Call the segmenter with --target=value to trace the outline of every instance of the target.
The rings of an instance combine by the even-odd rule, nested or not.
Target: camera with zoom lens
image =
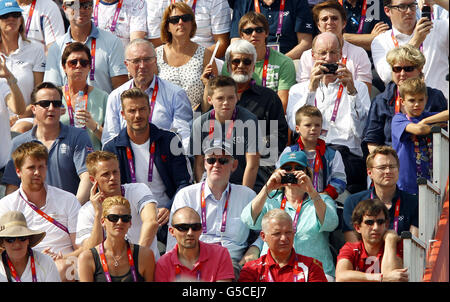
[[[287,174],[281,177],[281,184],[286,184],[290,183],[297,184],[298,182],[298,181],[296,177],[293,173],[287,173]]]

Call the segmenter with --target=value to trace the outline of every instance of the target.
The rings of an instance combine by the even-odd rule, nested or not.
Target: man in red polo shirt
[[[389,224],[389,215],[388,210],[384,203],[377,199],[368,199],[358,203],[353,212],[352,217],[352,222],[360,240],[357,242],[347,242],[341,249],[337,258],[336,275],[336,281],[341,282],[353,282],[357,281],[364,282],[404,282],[408,281],[408,277],[407,268],[403,268],[403,248],[401,239],[394,230],[388,230]]]
[[[247,262],[242,269],[239,278],[239,282],[327,282],[321,262],[313,258],[301,255],[296,253],[293,247],[294,234],[292,218],[284,210],[278,209],[273,209],[266,213],[262,220],[262,225],[261,238],[266,242],[269,247],[267,254],[254,261]]]

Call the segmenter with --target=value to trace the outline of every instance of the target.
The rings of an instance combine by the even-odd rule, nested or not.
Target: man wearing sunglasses
[[[127,71],[124,63],[124,49],[121,40],[111,33],[98,28],[95,25],[91,20],[93,11],[93,0],[64,0],[62,7],[70,24],[70,26],[65,34],[57,38],[54,44],[51,45],[48,51],[44,81],[52,82],[62,87],[67,81],[64,71],[61,64],[61,57],[64,49],[67,44],[73,42],[77,42],[84,43],[91,50],[92,61],[90,73],[88,79],[88,84],[109,93],[114,89],[120,86],[128,80]]]
[[[202,230],[202,225],[200,215],[193,209],[187,206],[184,206],[173,213],[171,220],[170,235],[176,238],[176,244],[173,248],[160,258],[156,265],[155,274],[155,282],[162,282],[187,281],[208,282],[231,282],[234,278],[233,268],[228,250],[224,247],[216,244],[206,243],[199,240]]]
[[[359,203],[354,210],[352,216],[352,223],[358,235],[359,241],[355,242],[347,242],[341,249],[337,259],[336,274],[336,282],[408,282],[408,275],[407,268],[403,268],[403,247],[401,237],[393,230],[388,230],[389,220],[388,210],[383,202],[377,199],[368,199]]]
[[[425,16],[416,21],[416,13],[418,6],[416,0],[384,0],[384,10],[386,14],[390,19],[392,23],[392,29],[385,32],[377,36],[372,42],[371,48],[373,60],[376,70],[381,79],[387,84],[391,81],[391,73],[392,69],[386,60],[386,54],[392,49],[405,44],[409,44],[421,50],[425,56],[426,60],[423,70],[425,81],[428,86],[441,90],[447,99],[449,98],[449,86],[445,78],[449,71],[449,22],[448,18],[443,20],[430,20]]]
[[[202,231],[199,239],[203,242],[219,244],[227,248],[232,259],[236,279],[238,278],[241,267],[247,261],[256,259],[259,254],[259,249],[255,247],[249,247],[247,242],[250,232],[249,228],[240,220],[241,213],[247,204],[256,196],[255,192],[243,185],[231,184],[229,181],[231,173],[238,167],[238,160],[232,157],[230,150],[231,146],[224,143],[217,143],[210,147],[205,149],[205,153],[203,165],[206,171],[206,178],[205,180],[182,189],[176,194],[171,210],[171,216],[179,209],[188,206],[195,210],[202,217]],[[170,251],[175,246],[177,238],[169,235],[167,241],[166,251]]]
[[[31,109],[34,115],[35,124],[32,129],[14,138],[13,143],[12,150],[14,150],[23,143],[32,141],[41,143],[46,146],[49,152],[47,183],[51,185],[76,195],[80,203],[83,204],[89,199],[89,190],[91,186],[88,173],[85,165],[85,161],[87,154],[93,151],[92,143],[87,132],[83,129],[68,126],[61,123],[60,120],[62,104],[62,92],[60,88],[51,83],[43,82],[35,87],[31,95]],[[10,159],[6,167],[2,182],[7,184],[6,194],[13,193],[20,185],[20,180],[17,175],[12,159]]]

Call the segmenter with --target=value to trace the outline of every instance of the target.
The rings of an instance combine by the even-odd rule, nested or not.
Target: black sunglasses
[[[370,226],[374,225],[375,221],[378,225],[382,225],[386,223],[386,219],[379,219],[375,220],[371,219],[368,219],[364,221],[365,224],[369,226]]]
[[[183,224],[177,224],[172,226],[175,228],[179,231],[182,232],[186,232],[190,230],[188,229],[192,229],[194,231],[198,231],[202,229],[202,225],[201,223],[197,223],[189,224],[181,223]]]
[[[86,59],[75,59],[67,61],[68,66],[72,68],[76,68],[76,66],[77,66],[79,62],[80,64],[83,68],[87,67],[90,63],[90,61]]]
[[[281,168],[281,169],[286,171],[289,172],[293,170],[294,169],[296,171],[304,171],[305,169],[304,167],[299,165],[295,165],[294,167],[290,165],[282,167]]]
[[[93,7],[93,3],[90,1],[87,1],[83,2],[79,2],[79,5],[80,9],[89,9]],[[66,7],[72,7],[75,3],[75,1],[69,1],[71,2],[66,2],[64,3]]]
[[[168,18],[168,22],[172,24],[176,24],[179,23],[180,18],[183,22],[188,22],[193,20],[193,16],[189,14],[183,14],[185,15],[177,16],[171,16]]]
[[[63,106],[62,101],[60,100],[43,100],[36,102],[35,105],[38,105],[44,108],[47,108],[52,104],[54,108],[59,108]]]
[[[231,61],[232,64],[236,66],[239,66],[242,61],[244,65],[248,66],[252,64],[252,60],[248,58],[244,58],[243,60],[236,58]]]
[[[406,72],[411,72],[416,69],[416,66],[393,66],[392,68],[393,72],[399,73],[400,72],[403,70]]]
[[[229,158],[222,158],[224,157],[219,158],[209,157],[211,158],[206,158],[206,162],[211,165],[215,164],[217,160],[220,163],[218,164],[224,165],[228,163],[229,162]]]
[[[10,18],[8,17],[18,18],[22,16],[22,13],[20,12],[10,12],[12,13],[8,13],[0,16],[0,19],[4,20],[5,19]]]
[[[246,35],[250,35],[254,32],[252,31],[256,31],[256,33],[261,33],[265,31],[264,28],[265,27],[257,27],[253,28],[249,27],[251,28],[242,29],[242,32],[246,34]]]
[[[23,236],[19,237],[8,237],[4,238],[5,241],[11,244],[15,242],[17,239],[22,242],[23,242],[29,239],[29,237],[27,236]]]
[[[111,222],[116,223],[120,219],[123,221],[121,222],[127,223],[131,221],[132,217],[132,216],[128,214],[123,215],[111,214],[110,214],[105,217]]]

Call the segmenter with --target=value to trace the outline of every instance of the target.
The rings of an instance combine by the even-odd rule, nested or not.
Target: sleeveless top
[[[97,248],[90,248],[93,255],[95,264],[94,282],[107,282],[101,262],[100,257],[96,249]],[[133,258],[136,270],[137,280],[139,282],[143,282],[146,280],[139,274],[139,265],[138,261],[139,251],[140,246],[133,243]],[[133,278],[131,272],[131,268],[126,274],[119,276],[115,276],[111,275],[112,282],[133,282]]]
[[[186,92],[192,107],[193,107],[200,103],[203,98],[204,87],[200,78],[203,72],[203,64],[205,49],[205,47],[199,45],[193,55],[186,64],[178,67],[171,66],[164,61],[164,44],[156,48],[158,72],[159,77],[183,88]]]

